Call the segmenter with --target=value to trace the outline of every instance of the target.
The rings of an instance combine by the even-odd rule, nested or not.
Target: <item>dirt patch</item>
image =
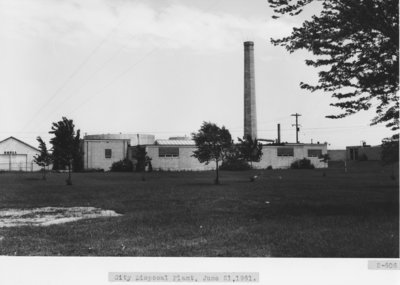
[[[5,227],[34,226],[46,226],[76,221],[84,219],[89,219],[103,217],[111,217],[122,216],[114,211],[91,207],[43,207],[45,208],[23,209],[6,209],[0,210],[0,228]]]

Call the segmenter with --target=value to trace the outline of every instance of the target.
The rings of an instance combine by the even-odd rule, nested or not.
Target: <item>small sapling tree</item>
[[[48,151],[46,144],[39,135],[37,138],[37,140],[39,143],[39,148],[40,152],[39,155],[34,156],[34,162],[40,166],[42,167],[42,179],[45,180],[46,180],[46,167],[48,167],[52,162],[52,156]]]
[[[192,156],[198,159],[202,163],[208,164],[211,162],[215,162],[216,166],[216,173],[215,184],[219,184],[219,164],[223,159],[227,150],[228,152],[232,145],[232,140],[230,132],[223,125],[220,129],[216,124],[209,122],[203,122],[203,124],[197,133],[192,133],[192,137],[195,142],[197,148],[198,149],[194,151]]]
[[[72,185],[71,172],[72,168],[74,164],[78,164],[77,160],[81,160],[80,143],[80,130],[75,131],[75,126],[72,119],[70,120],[63,116],[62,120],[56,123],[53,123],[51,130],[49,133],[55,136],[49,141],[53,146],[53,152],[54,166],[53,164],[54,169],[63,169],[68,168],[68,178],[66,181],[67,185]]]

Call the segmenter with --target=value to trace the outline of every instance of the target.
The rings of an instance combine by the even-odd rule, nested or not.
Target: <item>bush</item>
[[[80,172],[84,172],[87,173],[96,172],[104,172],[104,169],[100,168],[88,168],[90,169],[85,169]]]
[[[273,170],[273,167],[270,165],[265,169],[269,170]]]
[[[220,167],[221,170],[230,170],[237,171],[250,170],[251,168],[251,167],[245,160],[235,159],[229,159],[225,161],[224,161]]]
[[[133,164],[129,159],[125,158],[124,160],[121,160],[113,163],[110,170],[116,172],[132,172],[133,170]]]
[[[305,158],[302,158],[304,159],[294,161],[291,165],[290,168],[293,169],[312,169],[316,168],[314,166],[309,159]]]

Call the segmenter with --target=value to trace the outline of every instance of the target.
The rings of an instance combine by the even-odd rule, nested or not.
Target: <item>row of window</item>
[[[159,157],[179,157],[179,147],[162,147],[158,149],[159,151]],[[283,148],[277,148],[277,156],[294,156],[294,148],[285,147]],[[323,154],[321,149],[309,149],[307,152],[307,156],[310,157],[319,157]],[[105,158],[111,158],[112,156],[112,150],[110,149],[105,149]],[[3,152],[6,154],[11,154],[8,152]],[[16,154],[16,152],[14,153],[10,153],[12,154]]]
[[[161,147],[163,148],[159,148],[159,157],[179,157],[179,147]]]
[[[283,148],[277,148],[277,156],[294,156],[294,148],[290,148],[287,147]],[[322,156],[322,150],[320,149],[308,149],[307,152],[307,156],[310,157],[318,157]]]
[[[4,154],[7,155],[15,155],[18,153],[15,151],[4,151]]]

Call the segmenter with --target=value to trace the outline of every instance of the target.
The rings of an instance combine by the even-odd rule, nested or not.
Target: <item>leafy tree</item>
[[[152,171],[151,158],[147,155],[146,148],[143,146],[137,145],[133,150],[132,157],[135,161],[136,159],[135,171],[137,172],[141,172],[145,171],[147,165],[149,167],[149,171]]]
[[[62,169],[68,168],[68,175],[67,184],[72,186],[71,173],[73,165],[78,165],[78,160],[82,160],[80,148],[80,130],[74,131],[75,126],[72,120],[67,119],[66,117],[62,117],[62,120],[56,123],[53,123],[51,130],[49,133],[55,136],[49,141],[52,145],[54,163],[53,168],[57,170]]]
[[[46,167],[48,167],[52,162],[52,155],[48,152],[46,144],[39,135],[37,138],[38,143],[39,141],[39,146],[40,154],[35,156],[34,157],[34,162],[43,168],[42,171],[42,179],[45,180],[46,180]]]
[[[240,143],[238,146],[240,152],[244,160],[251,163],[250,164],[252,168],[252,162],[259,162],[262,156],[262,145],[257,139],[253,139],[249,134],[242,139],[238,138],[238,139]]]
[[[313,16],[310,20],[305,20],[300,28],[294,28],[290,36],[279,39],[272,39],[272,44],[283,46],[291,53],[300,49],[305,49],[317,57],[313,59],[306,60],[306,64],[316,68],[325,67],[324,71],[319,71],[319,81],[317,85],[311,85],[301,82],[300,87],[311,91],[322,90],[330,93],[338,102],[330,104],[344,110],[341,114],[326,116],[330,118],[342,118],[363,110],[367,110],[376,105],[376,116],[372,120],[372,125],[384,122],[389,129],[399,130],[399,102],[398,98],[399,84],[399,20],[398,16],[399,0],[335,0],[268,0],[270,6],[275,12],[273,18],[277,18],[281,15],[295,16],[301,13],[305,7],[313,3],[321,3],[321,14]]]
[[[228,170],[239,171],[252,169],[248,163],[244,158],[237,145],[232,145],[230,149],[225,153],[224,159],[220,167],[220,170]]]
[[[216,175],[215,184],[219,184],[219,164],[223,159],[226,153],[230,148],[232,144],[232,140],[230,132],[223,126],[221,128],[214,124],[210,122],[203,122],[203,124],[197,133],[192,133],[192,137],[195,142],[197,148],[198,149],[194,151],[192,156],[198,159],[202,163],[208,164],[213,161],[216,163]]]
[[[391,138],[387,138],[383,140],[382,141],[382,154],[381,152],[382,161],[386,164],[393,164],[399,161],[399,137],[398,135]]]

